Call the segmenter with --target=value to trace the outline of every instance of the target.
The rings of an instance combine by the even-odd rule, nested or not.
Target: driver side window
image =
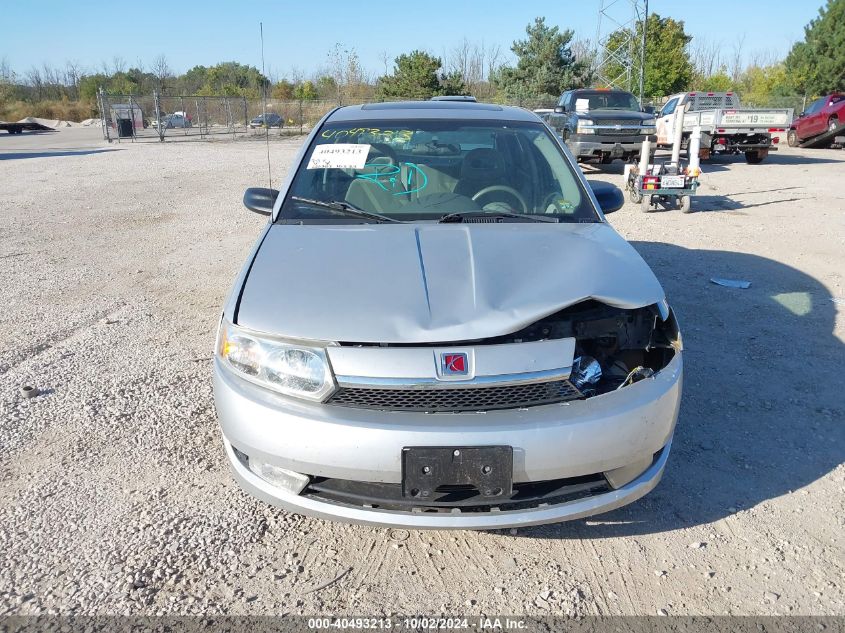
[[[672,114],[675,110],[678,100],[676,97],[665,104],[659,115],[664,116]]]
[[[571,101],[572,93],[568,92],[562,96],[558,105],[564,108],[564,110],[569,111]]]

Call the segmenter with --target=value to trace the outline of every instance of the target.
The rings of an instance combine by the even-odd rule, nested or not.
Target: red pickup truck
[[[833,131],[845,124],[845,94],[839,93],[833,93],[813,101],[800,116],[793,121],[788,132],[787,139],[789,146],[794,147],[810,138]]]

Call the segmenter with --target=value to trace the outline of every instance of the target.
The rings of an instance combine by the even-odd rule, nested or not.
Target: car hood
[[[656,118],[654,114],[645,113],[641,112],[624,110],[600,110],[591,110],[587,112],[577,113],[583,118],[588,118],[596,121],[609,120],[623,120],[636,122],[640,122]]]
[[[479,339],[509,334],[566,307],[591,298],[624,309],[655,304],[664,298],[664,292],[650,269],[631,246],[607,224],[502,223],[486,224],[273,225],[265,236],[244,283],[235,322],[244,327],[291,338],[341,342],[434,343]]]

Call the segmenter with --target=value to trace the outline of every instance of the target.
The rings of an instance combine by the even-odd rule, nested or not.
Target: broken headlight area
[[[574,338],[576,342],[571,372],[568,381],[574,389],[564,400],[587,398],[607,393],[630,385],[653,376],[668,365],[677,352],[682,351],[681,338],[674,314],[665,302],[635,309],[616,308],[594,300],[586,300],[541,319],[522,329],[510,334],[490,338],[425,344],[432,347],[500,345],[557,339]],[[420,347],[420,343],[392,343],[380,345],[386,347]],[[372,343],[342,342],[342,346],[372,346]],[[370,406],[365,408],[389,408],[396,405],[394,400],[390,405]],[[451,396],[451,390],[435,390],[439,395]],[[402,395],[400,391],[391,389],[389,395],[393,398]],[[416,397],[427,391],[415,388],[412,392]],[[376,394],[381,397],[382,389]]]
[[[657,305],[633,309],[614,308],[593,300],[577,304],[547,317],[511,335],[486,342],[490,343],[521,342],[561,338],[576,338],[576,347],[570,381],[586,398],[616,390],[650,377],[664,368],[681,348],[681,339],[674,313],[670,309],[666,318],[662,318]]]

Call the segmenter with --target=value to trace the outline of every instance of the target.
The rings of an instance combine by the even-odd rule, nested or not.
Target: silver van
[[[225,450],[238,483],[254,496],[297,513],[334,520],[411,528],[494,529],[564,521],[614,509],[638,499],[656,486],[667,462],[681,397],[682,345],[676,319],[653,272],[602,215],[623,206],[621,191],[609,185],[590,185],[554,132],[531,111],[473,102],[433,101],[373,104],[336,108],[314,127],[280,190],[248,189],[243,199],[247,208],[270,216],[230,293],[220,322],[214,364],[214,394]]]

